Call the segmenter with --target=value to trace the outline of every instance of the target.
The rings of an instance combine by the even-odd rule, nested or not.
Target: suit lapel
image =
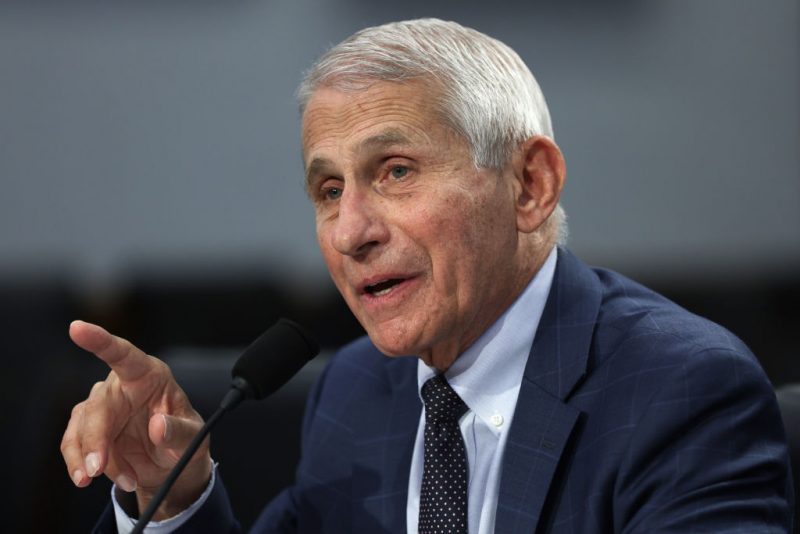
[[[556,471],[581,412],[566,404],[565,400],[586,372],[591,341],[601,299],[601,289],[595,274],[567,251],[559,249],[555,276],[527,363],[504,456],[495,527],[496,532],[533,533],[540,525],[545,501],[553,485]]]
[[[406,508],[409,478],[409,469],[422,405],[417,394],[417,359],[408,357],[394,359],[386,363],[380,395],[370,397],[370,406],[365,410],[364,419],[358,422],[356,433],[355,453],[353,461],[354,517],[353,532],[406,532]]]

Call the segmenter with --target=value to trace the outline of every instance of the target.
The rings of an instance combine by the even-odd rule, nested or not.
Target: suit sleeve
[[[216,479],[209,495],[205,502],[189,519],[178,528],[173,531],[177,534],[205,533],[211,532],[235,534],[240,532],[240,526],[234,517],[227,492],[218,473]],[[113,506],[109,502],[92,531],[93,534],[116,534],[118,530]]]
[[[615,486],[615,526],[625,533],[683,532],[745,533],[790,532],[793,496],[785,435],[773,389],[753,356],[749,353],[726,349],[712,349],[702,351],[685,360],[684,364],[672,370],[643,413],[632,436]]]

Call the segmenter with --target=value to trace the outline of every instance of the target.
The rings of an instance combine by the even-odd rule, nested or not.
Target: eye
[[[391,175],[394,179],[401,179],[407,176],[409,169],[404,166],[397,165],[392,167],[390,171]]]
[[[336,200],[340,198],[342,194],[342,189],[338,187],[327,187],[322,190],[322,196],[327,200]]]

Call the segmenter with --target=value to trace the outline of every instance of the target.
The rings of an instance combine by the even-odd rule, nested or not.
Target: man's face
[[[364,91],[343,93],[329,88],[319,89],[310,100],[303,118],[303,142],[308,191],[315,206],[318,241],[335,284],[378,349],[389,355],[416,355],[444,370],[510,305],[527,280],[520,280],[513,174],[475,168],[468,144],[439,121],[432,107],[430,89],[418,82],[402,84],[378,83]]]

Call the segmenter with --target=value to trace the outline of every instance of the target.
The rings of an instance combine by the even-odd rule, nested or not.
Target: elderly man
[[[503,43],[453,23],[427,19],[367,28],[327,52],[311,70],[300,89],[306,186],[315,208],[319,243],[334,282],[369,335],[345,347],[332,360],[310,396],[303,429],[302,457],[295,483],[264,509],[254,532],[714,532],[786,532],[790,524],[791,487],[784,434],[771,386],[748,349],[729,333],[615,273],[587,267],[558,244],[563,240],[565,220],[558,202],[565,178],[564,158],[553,140],[548,111],[538,85],[518,56]],[[70,476],[79,487],[103,473],[115,481],[115,500],[100,522],[100,530],[129,530],[137,507],[143,509],[201,423],[164,364],[95,326],[76,321],[69,330],[74,341],[107,362],[113,370],[74,411],[61,445]],[[163,531],[226,532],[236,528],[225,493],[206,448],[197,454],[156,516]]]

